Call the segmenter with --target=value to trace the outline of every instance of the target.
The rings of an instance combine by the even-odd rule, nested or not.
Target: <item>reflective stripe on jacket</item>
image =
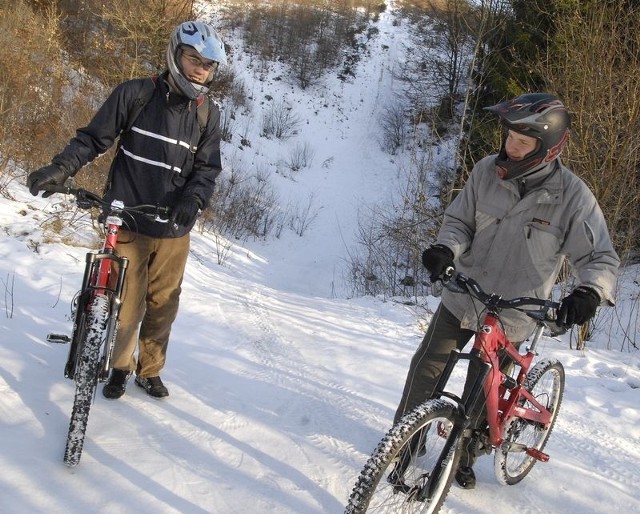
[[[64,150],[51,161],[73,174],[111,147],[120,135],[120,144],[112,164],[105,198],[122,200],[126,205],[150,204],[173,207],[179,198],[189,196],[198,198],[200,205],[206,206],[214,190],[215,180],[221,169],[220,140],[220,113],[215,103],[211,101],[207,126],[201,135],[195,102],[170,90],[163,74],[158,81],[152,97],[137,117],[131,130],[122,132],[127,127],[128,117],[146,79],[134,79],[118,85],[97,112],[87,127],[80,128]],[[128,228],[151,237],[181,237],[193,227],[177,227],[170,223],[158,223],[138,216],[131,220]]]

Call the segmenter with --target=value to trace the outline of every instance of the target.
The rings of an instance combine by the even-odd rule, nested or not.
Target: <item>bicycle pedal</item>
[[[47,341],[51,343],[62,344],[67,344],[71,342],[71,338],[68,335],[64,334],[59,334],[51,333],[47,335]]]
[[[537,449],[533,448],[527,448],[525,451],[528,455],[539,461],[544,462],[548,462],[549,460],[549,455]]]

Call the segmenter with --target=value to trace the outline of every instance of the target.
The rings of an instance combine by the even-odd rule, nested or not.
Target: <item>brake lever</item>
[[[459,283],[457,279],[458,274],[454,276],[455,270],[454,266],[450,266],[446,268],[441,277],[442,286],[455,293],[467,293],[468,291],[466,285]]]
[[[440,278],[443,283],[447,282],[452,278],[455,271],[455,268],[452,266],[448,266],[442,273]]]
[[[76,193],[76,203],[80,208],[85,209],[89,209],[93,206],[93,202],[88,196],[85,191],[79,189]]]
[[[550,333],[553,337],[562,335],[566,333],[570,328],[563,325],[557,323],[557,320],[547,318],[546,321],[547,326],[549,329]]]

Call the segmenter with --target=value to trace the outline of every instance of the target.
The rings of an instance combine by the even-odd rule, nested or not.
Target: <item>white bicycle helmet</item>
[[[181,48],[185,46],[193,47],[203,58],[222,64],[226,64],[227,60],[223,42],[215,30],[209,25],[200,21],[189,21],[181,24],[172,32],[167,49],[166,59],[169,72],[184,95],[193,100],[209,92],[214,73],[212,69],[206,84],[200,84],[189,81],[185,76],[180,61]]]

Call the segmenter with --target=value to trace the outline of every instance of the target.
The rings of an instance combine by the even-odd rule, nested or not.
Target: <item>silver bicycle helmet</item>
[[[537,139],[538,143],[537,148],[520,161],[511,161],[506,154],[505,147],[506,135],[502,142],[501,148],[496,160],[500,177],[507,180],[523,176],[535,171],[559,156],[568,140],[571,121],[566,108],[558,98],[546,93],[529,93],[484,109],[498,115],[502,124],[505,128]]]
[[[203,58],[222,64],[227,64],[226,54],[222,40],[214,29],[209,25],[200,21],[189,21],[181,24],[172,32],[168,46],[166,56],[168,69],[175,82],[185,96],[193,100],[204,94],[208,94],[213,78],[214,71],[212,70],[206,83],[200,84],[189,81],[185,76],[180,61],[181,48],[185,46],[193,47]]]

